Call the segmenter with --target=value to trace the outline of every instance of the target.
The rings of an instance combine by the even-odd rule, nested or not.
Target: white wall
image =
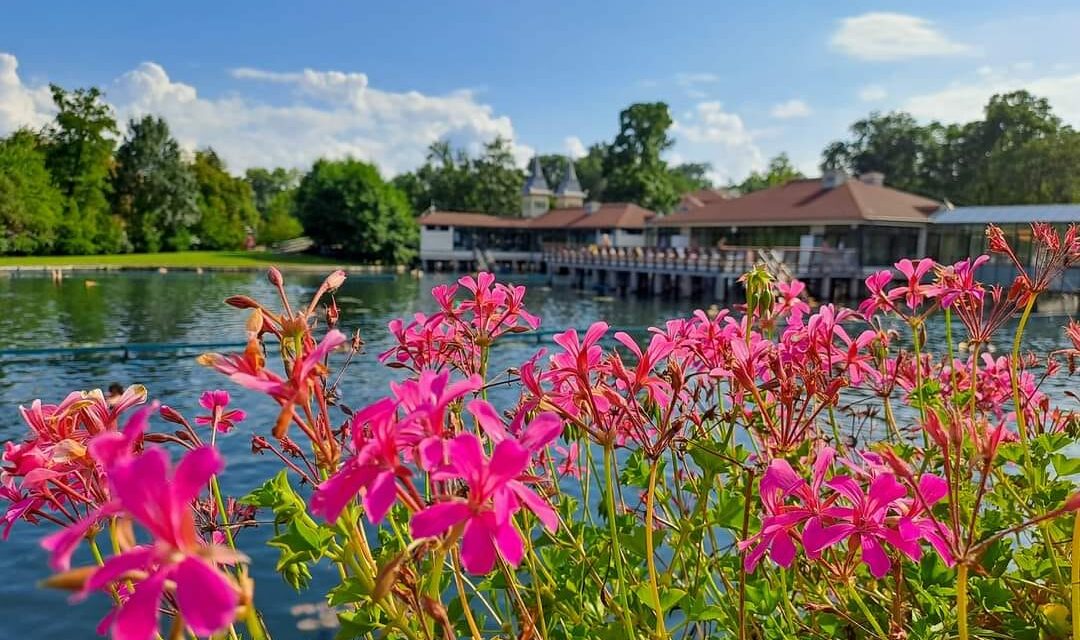
[[[453,240],[454,228],[450,227],[446,230],[442,230],[438,228],[425,226],[421,226],[420,235],[420,250],[422,254],[428,252],[449,252],[453,250]]]
[[[642,247],[646,246],[645,233],[631,234],[621,229],[616,229],[613,241],[614,247]]]

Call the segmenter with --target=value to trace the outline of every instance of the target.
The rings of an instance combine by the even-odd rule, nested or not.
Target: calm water
[[[122,275],[89,274],[72,276],[55,286],[48,278],[26,276],[0,277],[0,349],[122,343],[173,342],[199,343],[242,340],[244,313],[220,304],[226,296],[241,293],[268,301],[273,291],[260,274],[126,273]],[[204,389],[227,388],[250,415],[242,429],[219,440],[230,466],[223,479],[225,492],[240,495],[277,471],[280,463],[250,454],[248,434],[253,427],[265,432],[276,416],[275,405],[264,398],[234,388],[221,377],[197,365],[192,357],[139,356],[125,361],[113,356],[97,355],[52,359],[0,360],[0,441],[22,438],[25,429],[15,407],[38,398],[54,403],[71,390],[107,387],[111,382],[145,384],[153,396],[183,411],[189,418],[198,412],[198,396]],[[106,611],[107,601],[101,596],[79,605],[69,605],[62,594],[38,589],[33,585],[47,574],[44,554],[36,544],[43,530],[18,522],[9,540],[0,543],[0,638],[92,638],[94,623]],[[389,345],[384,329],[388,320],[419,310],[432,311],[428,290],[441,279],[382,276],[352,276],[338,294],[344,329],[359,329],[367,342],[367,353],[351,366],[343,391],[345,403],[357,408],[379,397],[398,373],[377,364],[374,356]],[[527,296],[528,307],[543,318],[545,329],[581,328],[602,317],[614,327],[643,327],[691,312],[695,303],[658,300],[597,301],[590,294],[545,290],[538,279]],[[298,632],[288,609],[294,604],[318,600],[323,585],[332,583],[335,575],[327,562],[315,569],[316,584],[305,594],[296,594],[272,572],[275,555],[261,551],[270,529],[241,531],[240,544],[253,558],[257,602],[276,638],[315,637]],[[498,347],[492,359],[493,370],[518,364],[537,349],[536,340],[517,340]],[[1061,318],[1033,320],[1031,345],[1041,350],[1061,346]],[[287,276],[292,299],[304,299],[319,284],[319,277]]]

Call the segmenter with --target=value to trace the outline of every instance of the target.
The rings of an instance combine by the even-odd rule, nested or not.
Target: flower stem
[[[617,584],[615,590],[615,596],[619,601],[619,606],[625,633],[628,640],[636,638],[629,615],[629,611],[624,588],[625,583],[624,579],[621,552],[618,540],[615,505],[616,497],[614,484],[613,455],[613,446],[605,443],[603,459],[609,527],[611,539],[611,551],[616,570]]]
[[[1072,542],[1071,579],[1071,617],[1073,632],[1073,638],[1080,638],[1080,510],[1075,515]]]
[[[958,565],[957,572],[956,594],[957,612],[957,627],[959,640],[968,640],[968,568],[966,564],[962,562]]]
[[[663,607],[661,603],[656,571],[654,552],[653,527],[654,523],[656,482],[660,465],[658,460],[653,460],[651,465],[646,496],[646,513],[645,532],[646,554],[650,585],[656,614],[656,632],[658,638],[666,638],[667,634],[665,626]]]
[[[1019,381],[1020,371],[1020,359],[1021,341],[1035,301],[1036,297],[1032,295],[1026,305],[1021,316],[1014,338],[1010,368],[1014,408],[1016,415],[1017,426],[1020,440],[1023,450],[1026,465],[1030,466],[1030,456],[1028,448],[1028,437],[1025,412],[1021,401]]]

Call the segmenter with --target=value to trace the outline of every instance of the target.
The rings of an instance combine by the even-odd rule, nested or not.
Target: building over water
[[[872,173],[853,179],[842,172],[831,172],[819,179],[803,179],[733,198],[718,198],[651,220],[648,226],[654,234],[656,246],[683,249],[708,249],[730,246],[815,249],[828,248],[853,251],[858,264],[866,266],[890,265],[900,257],[921,254],[925,247],[927,225],[931,215],[940,208],[941,202],[884,186],[882,173]]]
[[[577,177],[573,162],[568,157],[566,175],[553,191],[544,177],[538,157],[534,157],[522,191],[521,210],[515,215],[496,215],[433,209],[421,216],[420,257],[426,269],[446,268],[454,269],[491,268],[497,264],[508,264],[525,271],[541,266],[544,247],[642,247],[646,245],[645,224],[657,214],[632,203],[600,203],[588,201]]]

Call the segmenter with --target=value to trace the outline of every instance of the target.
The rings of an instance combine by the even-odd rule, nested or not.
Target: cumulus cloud
[[[883,86],[875,84],[867,85],[859,89],[858,94],[859,100],[865,102],[875,102],[883,100],[888,96],[888,92]]]
[[[984,67],[977,70],[973,78],[955,82],[940,90],[910,97],[903,105],[903,109],[922,119],[933,119],[948,122],[965,122],[983,117],[983,108],[992,95],[1023,89],[1049,100],[1056,114],[1071,124],[1080,124],[1080,73],[1044,75],[1017,74],[1015,68],[996,69]]]
[[[952,41],[931,22],[923,18],[904,14],[884,12],[872,12],[842,19],[839,27],[832,35],[829,42],[831,49],[858,59],[872,61],[889,61],[932,56],[949,56],[969,53],[973,50],[968,45]]]
[[[569,136],[564,139],[564,151],[573,159],[581,158],[587,154],[587,148],[578,136]]]
[[[755,134],[748,129],[740,116],[724,110],[722,103],[715,101],[699,102],[694,108],[675,121],[672,131],[678,142],[679,161],[710,162],[714,168],[710,179],[722,184],[743,177],[751,171],[763,169],[765,164],[763,154],[755,140]]]
[[[52,117],[54,110],[50,92],[47,86],[31,87],[24,85],[18,74],[18,62],[15,56],[0,52],[0,135],[22,127],[38,128],[47,123]]]
[[[220,97],[201,96],[195,86],[173,79],[161,65],[147,61],[116,79],[106,91],[120,121],[147,114],[164,116],[180,143],[188,149],[212,146],[237,173],[250,166],[306,167],[318,157],[354,157],[376,163],[389,176],[421,165],[431,142],[445,138],[472,151],[499,135],[514,140],[514,130],[510,118],[495,114],[491,106],[479,102],[473,92],[462,90],[440,95],[429,95],[417,91],[393,92],[374,88],[365,74],[314,70],[282,72],[248,68],[232,69],[229,74],[243,85],[250,82],[279,85],[287,90],[286,98],[272,103],[235,93]],[[39,124],[49,119],[47,87],[29,87],[15,75],[15,57],[0,53],[0,134],[23,124]],[[514,156],[523,167],[533,152],[530,147],[513,142]]]
[[[812,111],[808,104],[804,101],[800,99],[791,99],[773,106],[770,111],[771,116],[778,119],[784,119],[801,118],[810,116]]]

